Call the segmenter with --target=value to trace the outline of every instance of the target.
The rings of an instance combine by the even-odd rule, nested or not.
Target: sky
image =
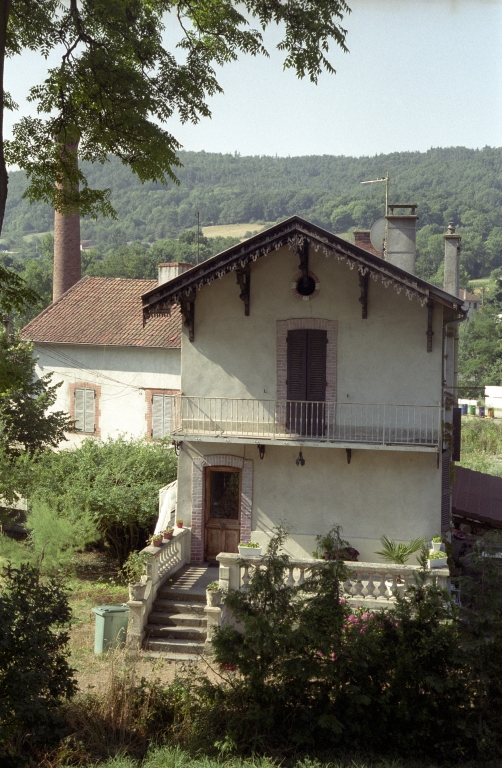
[[[195,126],[172,120],[167,127],[187,150],[258,155],[291,156],[321,154],[367,156],[400,151],[424,151],[432,147],[463,146],[471,148],[502,147],[502,0],[347,0],[353,12],[341,23],[348,31],[347,42],[350,52],[345,54],[333,44],[331,59],[337,75],[322,74],[316,86],[307,79],[299,81],[291,70],[283,71],[283,55],[274,49],[280,34],[274,29],[264,37],[271,59],[246,57],[217,71],[224,93],[209,100],[213,118],[204,118]],[[44,63],[34,55],[26,53],[6,63],[6,87],[20,106],[20,114],[32,113],[33,108],[24,100],[29,86],[43,80]],[[14,118],[6,114],[7,133]]]

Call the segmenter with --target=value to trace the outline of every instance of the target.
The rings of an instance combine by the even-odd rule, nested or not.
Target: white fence
[[[419,445],[437,447],[441,438],[441,407],[437,405],[428,406],[356,403],[259,400],[178,396],[174,400],[173,436],[190,436],[233,437],[269,440],[297,440],[302,442],[347,443],[361,443],[391,445]]]

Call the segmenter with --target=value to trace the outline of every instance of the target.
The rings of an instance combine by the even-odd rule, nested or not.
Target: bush
[[[66,518],[73,525],[83,526],[85,521],[91,521],[97,532],[95,539],[101,540],[121,568],[130,551],[142,548],[157,518],[159,489],[176,478],[176,456],[165,444],[120,438],[103,442],[92,439],[85,440],[78,449],[43,455],[33,471],[30,500],[33,505],[40,503],[62,518]]]
[[[62,700],[75,694],[76,686],[67,658],[68,628],[71,614],[66,593],[55,579],[42,583],[37,569],[24,563],[18,570],[8,565],[2,572],[3,583],[0,588],[0,757],[6,766],[10,760],[14,764],[16,748],[25,741],[29,743],[46,742],[57,735],[56,726],[60,724],[59,713]]]

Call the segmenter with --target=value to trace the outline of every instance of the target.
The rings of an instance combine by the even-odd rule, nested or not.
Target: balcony
[[[174,440],[233,443],[269,444],[294,446],[309,445],[322,447],[357,448],[438,452],[441,438],[441,407],[437,405],[404,405],[358,403],[286,401],[175,396],[173,400],[173,421],[172,436]]]

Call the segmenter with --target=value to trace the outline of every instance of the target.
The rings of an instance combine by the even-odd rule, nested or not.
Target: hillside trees
[[[61,53],[60,64],[48,70],[45,81],[31,89],[29,98],[37,104],[38,118],[24,117],[15,125],[13,140],[5,141],[0,127],[0,228],[3,221],[7,195],[6,161],[25,170],[30,184],[25,193],[29,201],[42,200],[64,213],[77,210],[84,215],[114,214],[109,199],[109,190],[90,188],[84,171],[74,164],[69,144],[78,140],[81,160],[104,163],[111,153],[131,168],[141,181],[163,182],[167,178],[175,179],[180,144],[164,126],[175,114],[183,122],[197,123],[201,116],[210,116],[207,98],[221,91],[215,68],[236,59],[239,54],[267,55],[261,32],[274,23],[284,31],[277,48],[284,53],[284,66],[315,83],[322,71],[335,72],[327,53],[332,42],[346,52],[345,31],[340,22],[351,11],[344,0],[246,0],[241,4],[228,0],[197,0],[194,4],[181,0],[73,0],[7,0],[1,5],[0,24],[0,113],[14,106],[3,85],[4,57],[19,55],[27,48],[46,57],[53,49]],[[165,46],[163,35],[166,24],[178,40],[174,53]]]

